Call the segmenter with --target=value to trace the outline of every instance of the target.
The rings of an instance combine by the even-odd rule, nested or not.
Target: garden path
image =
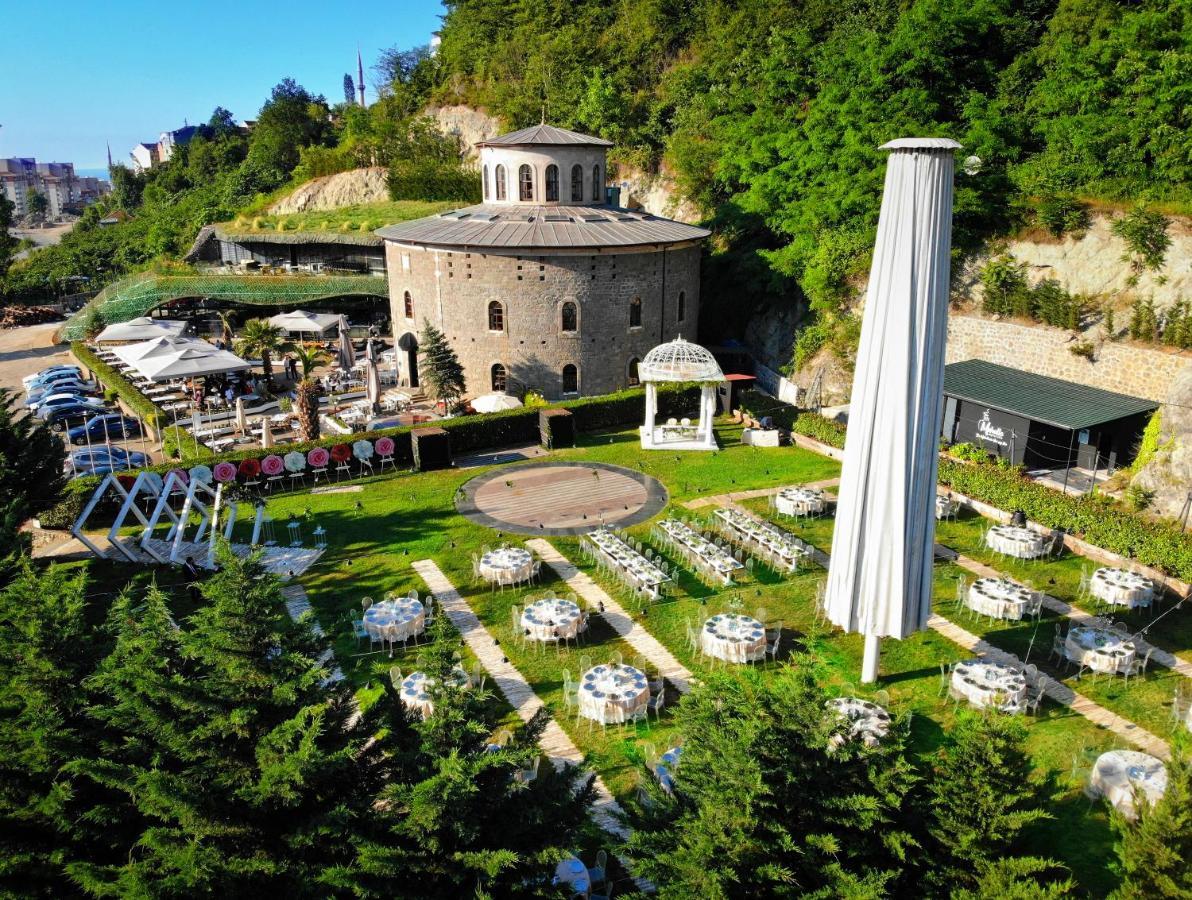
[[[525,543],[564,580],[572,590],[592,607],[603,607],[602,618],[628,643],[645,658],[681,693],[688,692],[693,675],[690,670],[683,666],[664,645],[631,618],[625,610],[587,574],[581,571],[561,554],[554,546],[544,539],[531,539]]]
[[[789,485],[734,492],[726,494],[701,497],[688,501],[683,504],[686,508],[693,510],[713,506],[729,505],[744,500],[760,498],[776,494]],[[818,481],[805,483],[803,487],[824,489],[837,486],[840,480],[838,477]]]

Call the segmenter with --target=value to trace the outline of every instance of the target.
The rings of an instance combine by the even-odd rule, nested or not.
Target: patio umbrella
[[[495,392],[476,397],[470,401],[472,408],[479,413],[485,413],[518,408],[522,406],[522,401],[517,398],[502,392]]]
[[[337,355],[339,367],[347,372],[355,366],[355,352],[351,341],[348,324],[345,316],[341,315],[339,321],[339,331]]]
[[[247,433],[248,429],[248,425],[243,396],[238,396],[236,400],[236,417],[237,429],[243,434]]]
[[[288,332],[301,334],[306,333],[321,334],[335,325],[343,317],[332,314],[319,314],[299,309],[294,311],[278,314],[269,318],[269,323]]]
[[[828,618],[842,629],[866,635],[861,682],[877,680],[880,637],[903,638],[925,626],[931,610],[934,516],[949,286],[954,152],[960,145],[949,139],[894,140],[882,148],[890,151],[855,371],[826,596]]]
[[[261,427],[261,437],[260,444],[263,450],[273,446],[273,438],[271,430],[271,419],[267,416],[263,416],[260,421]]]
[[[373,413],[377,412],[379,408],[381,393],[380,375],[374,353],[373,343],[371,339],[367,340],[365,380],[367,396],[370,403],[370,408]]]
[[[147,317],[138,317],[122,323],[116,323],[109,325],[95,337],[96,342],[139,341],[149,340],[154,338],[179,336],[186,329],[186,322],[177,320],[161,319],[154,319]]]

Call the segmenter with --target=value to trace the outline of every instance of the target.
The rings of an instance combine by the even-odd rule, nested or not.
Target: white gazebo
[[[720,367],[709,350],[680,338],[653,348],[638,366],[638,378],[645,386],[645,422],[640,431],[642,449],[713,450],[718,449],[713,426],[716,404],[716,387],[725,379]],[[656,424],[657,412],[657,383],[699,383],[701,391],[698,419],[695,424],[686,419],[679,421],[672,419],[661,425]]]

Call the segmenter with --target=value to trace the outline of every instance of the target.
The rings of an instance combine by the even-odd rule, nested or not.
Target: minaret
[[[358,71],[357,84],[359,96],[359,104],[362,108],[366,106],[365,97],[365,90],[363,74],[362,59],[359,47],[358,45]]]

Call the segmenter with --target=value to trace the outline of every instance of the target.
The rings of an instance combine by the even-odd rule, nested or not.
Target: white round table
[[[583,674],[579,692],[579,711],[582,716],[605,724],[624,723],[645,714],[650,695],[647,679],[643,672],[631,666],[617,665],[597,665]]]
[[[581,614],[579,606],[571,601],[559,598],[546,598],[527,605],[521,616],[521,626],[530,639],[541,641],[552,641],[574,638],[578,632]]]
[[[1027,692],[1027,683],[1024,674],[1015,668],[986,660],[975,659],[956,664],[952,671],[951,688],[954,695],[961,696],[977,708],[995,708],[1007,713],[1017,713],[1023,710]]]
[[[1045,553],[1046,543],[1043,535],[1028,528],[1008,525],[997,525],[990,528],[986,537],[987,546],[999,553],[1018,558],[1029,559],[1041,556]]]
[[[481,576],[488,581],[504,585],[528,580],[532,571],[533,559],[529,551],[522,548],[506,547],[485,553],[480,560],[479,569]]]
[[[419,712],[424,719],[433,714],[433,703],[428,690],[434,685],[434,679],[430,679],[424,672],[412,672],[401,682],[401,700],[404,706]]]
[[[1032,600],[1032,592],[1024,586],[1009,580],[988,577],[978,579],[970,586],[967,603],[970,608],[982,614],[996,619],[1019,620],[1029,611]]]
[[[888,712],[877,704],[860,698],[842,697],[829,700],[826,704],[826,708],[838,717],[847,728],[847,733],[835,733],[830,742],[833,747],[839,747],[848,739],[859,739],[869,746],[874,746],[889,733],[891,718]]]
[[[1119,674],[1129,669],[1136,655],[1136,649],[1132,640],[1113,631],[1085,626],[1073,625],[1066,636],[1064,650],[1068,659],[1084,666],[1094,672],[1109,674]]]
[[[935,513],[937,519],[944,519],[954,516],[958,513],[960,506],[959,501],[943,495],[937,495],[935,502]]]
[[[425,608],[419,600],[407,598],[398,598],[377,602],[364,612],[363,619],[365,628],[374,639],[385,639],[384,630],[390,626],[397,626],[397,641],[404,641],[425,631]]]
[[[784,515],[793,516],[806,515],[823,511],[825,504],[823,492],[817,489],[798,487],[792,487],[781,490],[776,496],[775,505],[778,512]]]
[[[766,639],[763,624],[755,618],[735,613],[724,613],[710,617],[702,627],[700,641],[703,654],[735,663],[747,663],[765,657]]]
[[[1106,602],[1131,608],[1151,605],[1154,595],[1154,587],[1150,579],[1124,569],[1100,568],[1093,573],[1090,580],[1090,591],[1092,595]]]
[[[1125,816],[1132,819],[1136,817],[1136,795],[1149,804],[1154,804],[1162,797],[1167,788],[1168,776],[1164,763],[1155,757],[1138,751],[1126,750],[1115,750],[1103,754],[1097,759],[1090,776],[1090,786],[1094,794],[1104,797]]]
[[[656,778],[664,791],[669,794],[673,792],[675,784],[675,771],[681,761],[682,747],[674,747],[661,755],[654,769]]]
[[[555,875],[553,880],[554,884],[564,884],[571,890],[573,896],[581,896],[586,898],[590,895],[591,887],[587,867],[575,855],[563,860],[557,865]]]

